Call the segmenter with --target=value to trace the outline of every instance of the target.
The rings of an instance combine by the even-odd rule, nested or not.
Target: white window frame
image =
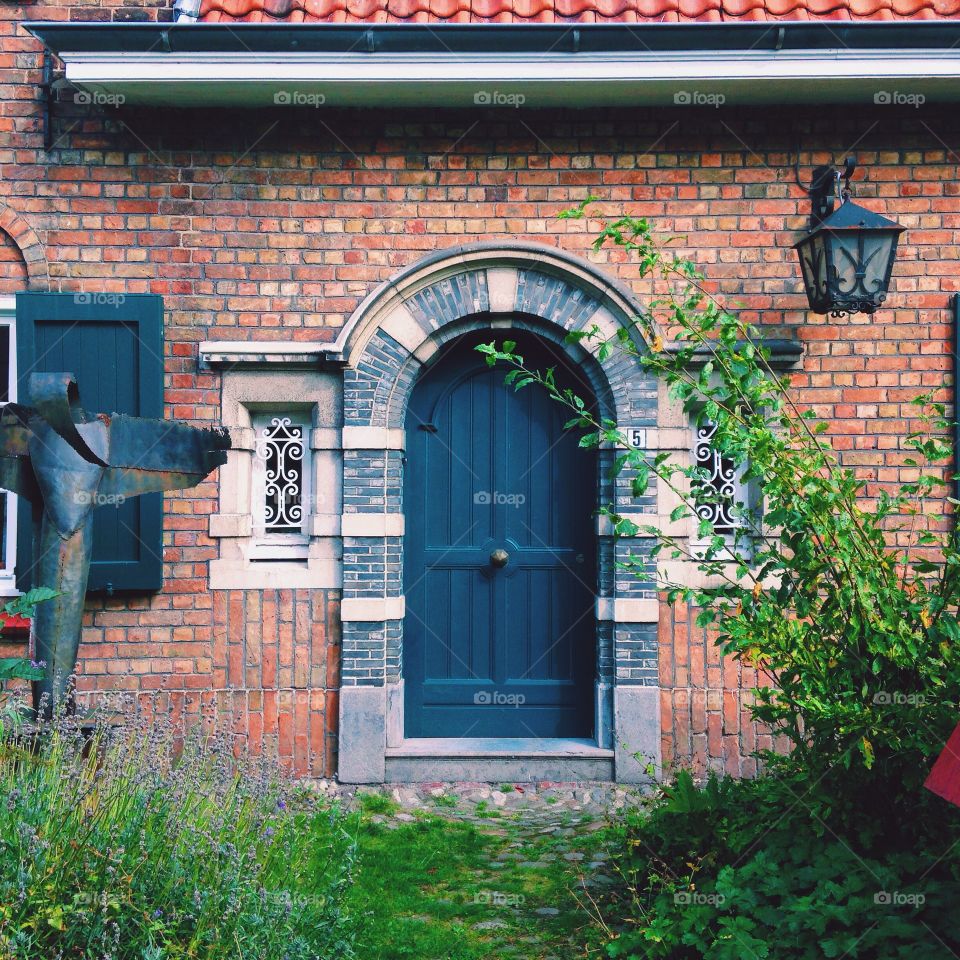
[[[15,570],[17,543],[17,527],[18,499],[14,493],[5,492],[3,495],[7,497],[7,507],[4,528],[0,533],[4,539],[4,548],[5,564],[0,565],[0,596],[9,596],[18,595],[15,579]],[[0,296],[0,326],[9,327],[8,401],[17,401],[16,336],[16,297],[12,295]]]
[[[311,477],[313,466],[310,440],[312,424],[308,411],[294,409],[251,410],[251,423],[254,431],[255,445],[252,461],[251,489],[251,508],[253,536],[249,555],[251,560],[303,560],[309,557],[311,517],[313,513],[313,503]],[[301,487],[301,515],[299,532],[269,532],[265,530],[266,479],[265,459],[257,453],[262,432],[277,417],[288,418],[292,426],[300,427],[302,440]]]

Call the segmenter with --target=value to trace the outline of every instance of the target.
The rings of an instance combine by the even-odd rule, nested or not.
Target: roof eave
[[[533,107],[613,105],[713,106],[742,103],[884,102],[882,97],[950,101],[960,100],[960,20],[873,23],[799,22],[763,23],[457,24],[227,24],[27,23],[23,25],[64,61],[68,80],[93,94],[130,104],[194,106],[508,106]]]

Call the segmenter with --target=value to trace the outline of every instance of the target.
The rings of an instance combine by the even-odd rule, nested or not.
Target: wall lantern
[[[899,236],[906,228],[851,201],[849,184],[856,166],[855,158],[848,156],[842,171],[828,166],[815,168],[808,192],[813,206],[809,234],[795,244],[811,311],[838,317],[859,312],[873,314],[886,299]],[[840,205],[835,210],[835,202],[839,197]]]

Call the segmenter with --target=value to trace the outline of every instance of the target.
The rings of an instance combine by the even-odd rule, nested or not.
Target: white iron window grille
[[[732,534],[746,525],[743,512],[747,507],[748,490],[742,479],[743,468],[738,468],[733,459],[722,454],[714,443],[717,427],[715,423],[702,419],[695,426],[694,464],[698,470],[697,488],[694,495],[697,518],[711,523],[715,532],[722,535]]]
[[[15,300],[15,296],[1,296],[0,301],[0,407],[17,399]],[[0,595],[8,595],[16,593],[14,568],[16,556],[17,532],[17,498],[14,494],[2,491],[0,495]]]
[[[309,427],[306,417],[286,412],[256,415],[253,420],[256,438],[252,491],[254,530],[254,557],[258,559],[302,558],[307,556],[309,543],[308,528],[311,501]]]

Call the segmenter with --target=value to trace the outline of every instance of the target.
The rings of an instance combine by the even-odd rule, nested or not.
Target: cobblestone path
[[[358,879],[370,915],[370,941],[363,960],[396,960],[407,957],[443,960],[528,958],[539,960],[603,956],[604,924],[598,919],[618,883],[612,856],[617,843],[617,824],[625,809],[643,803],[642,793],[610,784],[511,784],[443,783],[354,788],[324,782],[319,789],[348,808],[362,811],[363,821]]]

